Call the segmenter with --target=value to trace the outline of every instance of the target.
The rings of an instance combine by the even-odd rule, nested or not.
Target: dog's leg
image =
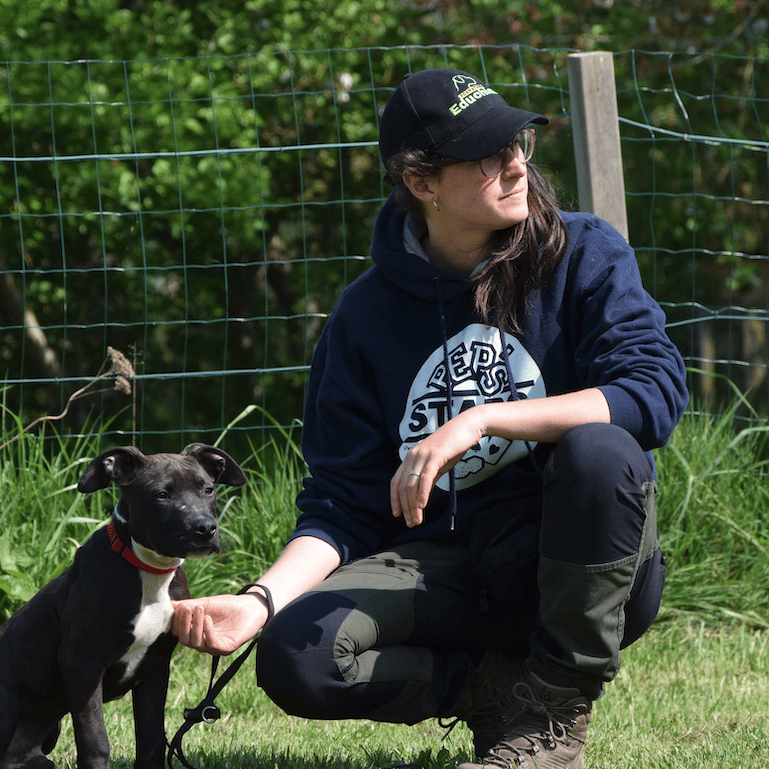
[[[18,716],[19,702],[14,692],[5,685],[0,682],[0,767],[5,766],[5,758],[11,745],[18,722]]]
[[[60,651],[59,659],[70,703],[78,760],[78,769],[110,769],[110,747],[103,712],[103,702],[102,680],[104,671],[100,664],[87,656],[83,657],[76,656],[73,650],[63,645]]]
[[[53,769],[54,764],[44,756],[41,745],[51,724],[43,725],[30,718],[24,719],[23,723],[19,723],[19,703],[14,693],[5,686],[0,685],[0,769]]]
[[[78,769],[110,769],[110,746],[103,715],[103,701],[100,685],[88,700],[72,710],[72,718],[78,758]]]
[[[162,769],[164,765],[166,746],[164,711],[169,679],[169,666],[168,660],[164,663],[157,665],[147,678],[132,690],[136,743],[136,754],[135,769]],[[171,637],[164,637],[157,642],[169,646],[169,658],[176,641]]]
[[[59,721],[46,737],[42,744],[42,750],[45,755],[47,755],[53,750],[57,743],[61,732],[61,721]]]
[[[0,762],[1,769],[54,769],[54,763],[45,756],[40,746],[41,742],[41,732],[31,731],[23,727],[18,729],[11,742],[9,749]]]

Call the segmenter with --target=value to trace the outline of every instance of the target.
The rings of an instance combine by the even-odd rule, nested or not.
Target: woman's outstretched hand
[[[252,585],[245,594],[229,595],[218,595],[172,602],[174,612],[171,624],[171,631],[183,645],[214,655],[228,655],[250,640],[262,629],[268,618],[267,606],[264,593],[260,587]],[[324,540],[308,535],[292,539],[275,562],[257,581],[270,590],[276,611],[319,583],[340,565],[341,559],[336,549]]]
[[[267,618],[267,608],[257,594],[242,594],[240,595],[219,595],[172,602],[174,613],[171,626],[171,631],[183,645],[214,655],[228,655],[255,636],[261,629]]]

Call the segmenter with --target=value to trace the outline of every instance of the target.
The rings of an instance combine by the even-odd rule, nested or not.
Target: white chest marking
[[[140,575],[142,586],[142,598],[139,611],[134,621],[133,629],[134,641],[120,661],[126,664],[123,681],[133,675],[152,644],[163,634],[170,630],[173,610],[168,590],[174,575],[155,575],[142,571]]]

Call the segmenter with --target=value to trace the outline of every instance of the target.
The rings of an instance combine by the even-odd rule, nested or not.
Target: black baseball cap
[[[420,149],[445,157],[466,161],[478,160],[491,155],[506,146],[519,131],[530,123],[546,124],[550,121],[545,116],[509,106],[501,96],[472,75],[459,70],[439,68],[423,70],[406,76],[393,94],[384,111],[380,125],[379,142],[380,152],[384,161],[404,149]]]

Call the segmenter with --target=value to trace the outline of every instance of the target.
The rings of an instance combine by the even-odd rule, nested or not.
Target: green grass
[[[655,452],[660,478],[658,513],[661,542],[670,566],[663,604],[667,614],[690,614],[717,619],[734,619],[765,628],[769,627],[769,485],[769,426],[755,418],[754,425],[736,431],[734,416],[742,400],[738,399],[718,417],[703,416],[691,411],[684,416],[668,446]]]
[[[722,769],[765,769],[769,764],[769,735],[764,724],[769,707],[769,635],[743,624],[711,627],[706,623],[689,618],[657,625],[625,653],[623,667],[604,698],[596,703],[586,750],[586,766],[592,769]],[[411,727],[362,721],[307,721],[282,714],[256,686],[252,664],[246,664],[216,701],[224,715],[215,724],[198,724],[185,736],[184,751],[192,765],[209,769],[376,769],[407,761],[421,762],[426,769],[449,769],[471,758],[471,734],[463,724],[454,729],[445,741],[436,720]],[[169,737],[182,725],[184,708],[197,705],[205,692],[209,671],[208,659],[185,648],[174,659],[166,720]],[[128,769],[134,751],[130,704],[128,699],[107,705],[107,719],[116,765]],[[71,726],[67,723],[56,753],[61,764],[75,768]]]
[[[585,763],[592,769],[719,768],[768,769],[769,739],[765,723],[769,700],[769,506],[766,464],[769,453],[769,427],[760,424],[737,432],[734,418],[740,398],[719,418],[687,413],[669,445],[656,452],[661,484],[658,505],[661,539],[671,567],[660,616],[651,631],[624,653],[621,673],[596,705]],[[196,766],[212,769],[365,769],[414,760],[429,769],[447,769],[470,757],[470,733],[459,725],[444,742],[436,721],[410,727],[361,721],[307,721],[282,714],[258,689],[250,660],[217,700],[225,715],[216,724],[194,726],[185,739],[185,751]],[[113,443],[96,439],[53,439],[53,449],[28,435],[0,452],[0,617],[4,618],[70,562],[75,549],[97,526],[105,524],[116,495],[111,489],[82,498],[74,488],[88,461]],[[187,562],[193,596],[234,590],[257,577],[279,552],[295,521],[294,500],[304,469],[293,434],[285,432],[280,441],[238,458],[250,479],[243,489],[219,489],[225,552],[221,557]],[[182,724],[184,708],[199,704],[209,680],[209,658],[182,648],[174,657],[166,720],[169,737]],[[129,697],[106,708],[115,766],[128,767],[133,761],[133,733]],[[63,766],[74,766],[74,741],[68,719],[54,757]],[[12,436],[17,425],[6,413],[0,442]]]

